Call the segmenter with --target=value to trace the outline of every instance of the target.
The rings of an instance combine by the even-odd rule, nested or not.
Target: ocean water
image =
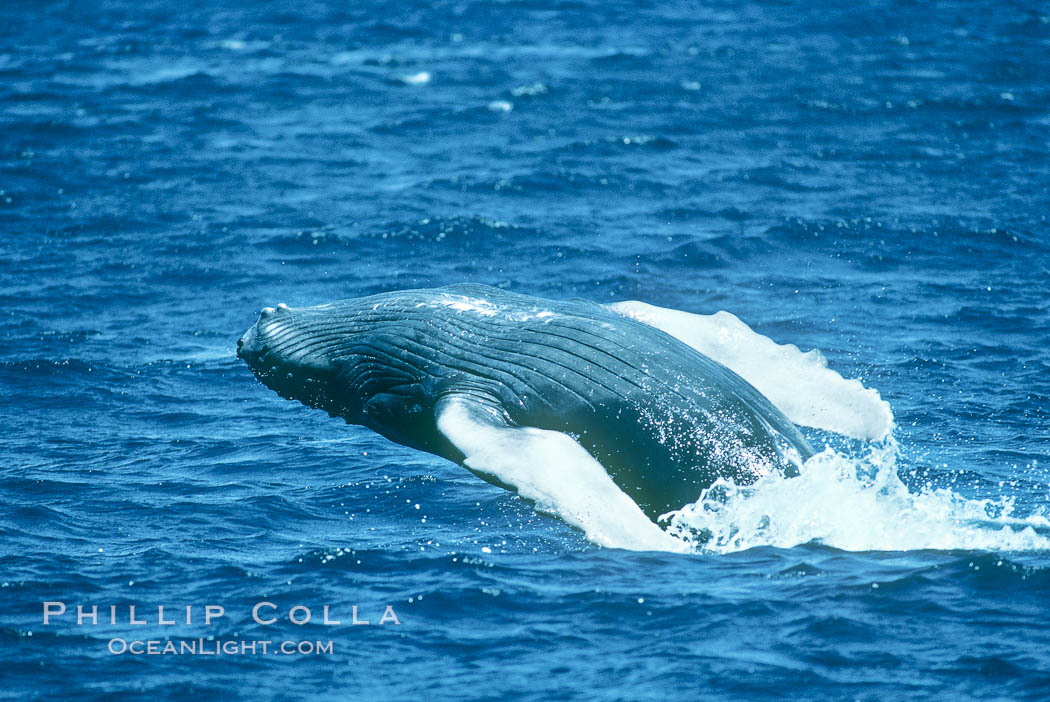
[[[1050,699],[1050,139],[1050,8],[1038,2],[511,2],[119,2],[8,3],[0,32],[0,673],[2,699],[582,699]],[[446,462],[275,396],[235,356],[235,342],[266,304],[303,304],[469,280],[556,299],[635,300],[699,314],[732,313],[761,337],[819,352],[842,379],[857,379],[890,405],[894,427],[889,437],[856,439],[809,427],[803,431],[820,452],[794,480],[772,477],[753,486],[717,484],[662,524],[691,544],[691,554],[602,548],[562,521]],[[781,372],[787,396],[839,398],[839,388]],[[292,653],[258,653],[261,641],[293,643]],[[77,622],[77,605],[99,616]]]

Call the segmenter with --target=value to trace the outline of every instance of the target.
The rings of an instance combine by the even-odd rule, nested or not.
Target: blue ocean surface
[[[1050,7],[1038,2],[616,1],[186,2],[8,2],[0,29],[0,699],[18,700],[229,699],[581,700],[754,699],[867,700],[1050,699]],[[235,343],[266,305],[296,305],[468,281],[555,299],[635,300],[706,315],[725,309],[774,342],[820,350],[832,370],[877,391],[893,410],[893,436],[876,443],[803,429],[822,457],[795,479],[697,494],[694,554],[602,548],[559,519],[439,458],[414,451],[273,394],[235,357]]]

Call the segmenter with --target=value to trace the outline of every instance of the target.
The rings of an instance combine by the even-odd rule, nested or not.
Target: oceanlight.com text
[[[302,656],[323,655],[332,655],[334,650],[333,641],[289,640],[282,641],[229,639],[223,640],[202,638],[181,640],[127,640],[119,637],[108,640],[107,648],[112,655],[134,655],[246,656],[265,655]]]

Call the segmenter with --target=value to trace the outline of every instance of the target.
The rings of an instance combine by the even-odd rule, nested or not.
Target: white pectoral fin
[[[512,426],[490,408],[468,398],[449,397],[440,401],[436,409],[438,430],[465,456],[464,464],[473,471],[483,474],[513,488],[543,511],[551,513],[585,532],[589,540],[602,546],[635,550],[656,550],[689,552],[688,546],[665,532],[649,519],[633,500],[618,487],[599,463],[569,435],[554,431]]]
[[[893,416],[888,403],[882,400],[877,390],[864,387],[858,380],[846,379],[827,367],[827,361],[819,351],[802,352],[794,345],[780,345],[753,330],[734,315],[723,311],[710,315],[701,315],[659,307],[636,301],[625,301],[604,306],[609,310],[664,331],[738,374],[763,394],[795,424],[822,429],[862,439],[875,440],[884,438],[894,427]]]

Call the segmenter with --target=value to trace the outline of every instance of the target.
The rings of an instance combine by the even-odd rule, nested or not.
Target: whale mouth
[[[269,350],[266,340],[266,334],[259,327],[264,322],[264,318],[261,314],[258,321],[249,328],[237,341],[236,356],[247,362],[254,372],[258,373],[256,365]]]
[[[244,347],[251,342],[249,340],[254,328],[254,326],[247,331],[237,340],[236,349],[236,353],[237,357],[243,360],[246,360],[248,355]]]

